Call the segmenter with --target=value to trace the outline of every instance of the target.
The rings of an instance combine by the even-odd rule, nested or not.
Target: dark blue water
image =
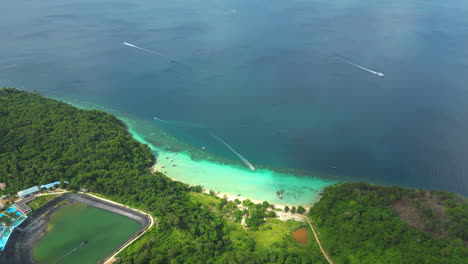
[[[34,89],[58,96],[67,96],[102,105],[143,118],[157,117],[169,121],[163,126],[178,138],[195,145],[208,145],[211,152],[230,157],[234,155],[209,136],[208,131],[217,134],[253,163],[307,170],[319,175],[337,175],[347,180],[366,180],[371,182],[449,190],[468,195],[468,2],[460,0],[390,1],[350,0],[346,1],[306,0],[281,1],[251,0],[204,1],[184,0],[142,1],[105,0],[35,1],[15,0],[2,3],[0,21],[0,84]],[[349,60],[385,74],[384,79],[353,67],[339,59],[345,55]],[[128,42],[158,52],[161,56],[124,46],[121,42]]]

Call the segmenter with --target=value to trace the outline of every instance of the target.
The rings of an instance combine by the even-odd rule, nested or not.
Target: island
[[[43,215],[57,205],[64,207],[90,195],[119,203],[122,211],[133,212],[132,207],[142,212],[138,217],[142,222],[139,236],[115,255],[113,249],[102,261],[108,263],[197,263],[463,263],[468,256],[468,204],[466,198],[449,192],[412,189],[395,186],[378,186],[368,183],[341,183],[324,188],[321,199],[310,208],[302,205],[282,206],[251,200],[246,197],[226,197],[215,191],[171,180],[162,173],[150,170],[156,159],[149,147],[133,138],[122,121],[102,111],[79,109],[65,103],[36,94],[9,88],[0,88],[0,184],[1,202],[8,208],[19,201],[16,192],[49,183],[59,182],[59,186],[36,189],[37,199],[22,203],[31,208],[30,218],[23,221],[12,231],[10,241],[0,253],[0,263],[16,263],[15,246],[25,241],[22,231],[32,227],[33,220],[44,220],[38,232],[42,232],[47,221],[54,213]],[[80,250],[72,251],[77,248],[85,248],[93,241],[84,239],[62,254],[79,254]],[[140,234],[148,224],[145,219],[155,219],[156,223]],[[41,237],[34,232],[32,239]],[[12,224],[3,222],[4,227]]]

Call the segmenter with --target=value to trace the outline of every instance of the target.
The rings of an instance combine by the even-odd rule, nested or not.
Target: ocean
[[[290,1],[242,0],[213,1],[171,0],[152,1],[106,0],[34,1],[18,0],[3,3],[0,19],[0,85],[36,90],[45,95],[86,107],[106,110],[125,120],[136,137],[152,145],[160,166],[170,177],[216,190],[268,201],[311,204],[324,187],[340,181],[366,181],[371,183],[453,191],[466,196],[468,192],[468,88],[468,1],[414,0],[379,1],[363,0],[294,0]],[[236,154],[212,135],[219,137],[256,168],[253,172]],[[348,64],[344,59],[386,75],[382,78]],[[147,51],[124,45],[123,41],[141,47]],[[276,190],[283,192],[284,200],[278,201]],[[175,152],[179,158],[171,160]]]

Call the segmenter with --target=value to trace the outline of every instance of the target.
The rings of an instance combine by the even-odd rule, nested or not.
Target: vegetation
[[[305,244],[300,244],[295,241],[292,236],[292,232],[303,226],[303,223],[295,221],[281,221],[277,219],[269,218],[268,214],[274,213],[274,207],[266,202],[259,204],[255,204],[249,200],[244,200],[242,206],[249,206],[242,210],[236,207],[241,202],[228,202],[224,199],[211,195],[196,193],[191,193],[192,199],[204,207],[211,211],[221,215],[226,221],[227,234],[230,242],[229,249],[236,249],[236,258],[232,261],[232,253],[227,253],[216,262],[221,263],[327,263],[322,256],[316,243],[312,242]],[[255,218],[251,223],[258,223],[258,225],[248,227],[244,227],[240,224],[242,217],[249,215],[246,221],[247,226],[250,218],[253,212],[266,214],[266,220]],[[220,204],[225,204],[220,210]],[[235,216],[238,211],[240,216]],[[243,255],[239,252],[244,252]]]
[[[464,263],[468,257],[467,243],[468,221],[468,209],[466,200],[453,194],[446,192],[412,190],[399,187],[381,187],[363,183],[347,183],[331,186],[325,189],[320,200],[310,211],[309,216],[319,228],[323,245],[333,260],[337,263]]]
[[[146,211],[156,217],[158,224],[120,254],[120,263],[132,264],[153,263],[326,263],[315,243],[297,244],[289,234],[303,224],[293,221],[282,222],[274,218],[276,209],[268,203],[255,204],[248,200],[230,202],[224,199],[202,194],[200,186],[190,187],[185,184],[173,181],[160,173],[152,173],[148,170],[155,160],[149,148],[133,139],[122,122],[113,116],[100,111],[80,110],[61,102],[13,89],[0,89],[0,182],[7,182],[8,188],[0,194],[13,193],[21,189],[58,180],[70,182],[68,189],[75,190],[86,188],[91,192]],[[462,263],[467,257],[468,208],[465,200],[452,194],[444,192],[427,192],[396,187],[384,188],[361,183],[349,183],[329,187],[323,192],[322,199],[307,213],[317,226],[324,248],[331,256],[335,263]],[[299,206],[290,208],[292,212],[305,213],[305,209]],[[245,218],[246,228],[239,224]],[[45,198],[38,198],[37,202],[43,203]]]
[[[8,187],[2,193],[10,193],[36,185],[59,180],[71,180],[72,184],[87,186],[97,192],[109,192],[112,187],[105,185],[111,183],[107,181],[117,175],[138,175],[146,171],[155,160],[148,147],[135,141],[125,129],[124,124],[112,115],[99,111],[92,111],[80,110],[67,104],[32,94],[11,89],[1,89],[0,94],[0,173],[2,181],[8,182]]]
[[[4,211],[0,217],[0,224],[3,224],[7,226],[11,225],[15,220],[18,216],[13,213],[8,212]]]
[[[304,214],[306,211],[306,209],[301,206],[298,206],[297,211],[297,213],[302,214]]]
[[[239,220],[239,212],[234,209],[235,204],[223,200],[211,207],[203,201],[197,200],[190,191],[202,191],[182,183],[172,181],[161,173],[150,173],[149,169],[155,160],[149,148],[133,139],[122,122],[113,116],[100,111],[81,110],[61,102],[13,89],[0,89],[0,182],[8,182],[8,188],[1,193],[13,193],[21,189],[58,180],[71,182],[66,188],[73,190],[84,188],[130,206],[142,209],[157,217],[158,225],[120,254],[122,263],[260,263],[275,259],[277,263],[297,263],[302,256],[288,253],[284,243],[265,251],[257,250],[255,239],[247,237],[234,241],[232,234],[242,227],[228,218]],[[258,228],[265,206],[251,204],[255,209],[256,219],[249,224]],[[318,251],[308,248],[310,259],[323,259]],[[222,214],[231,211],[228,216]]]
[[[37,209],[43,205],[57,197],[56,195],[42,195],[44,196],[39,196],[34,200],[28,203],[28,205],[33,211]]]

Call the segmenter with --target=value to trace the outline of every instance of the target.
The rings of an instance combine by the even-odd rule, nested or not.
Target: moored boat
[[[282,199],[283,199],[283,197],[281,193],[279,192],[281,191],[277,191],[276,193],[279,198]]]

